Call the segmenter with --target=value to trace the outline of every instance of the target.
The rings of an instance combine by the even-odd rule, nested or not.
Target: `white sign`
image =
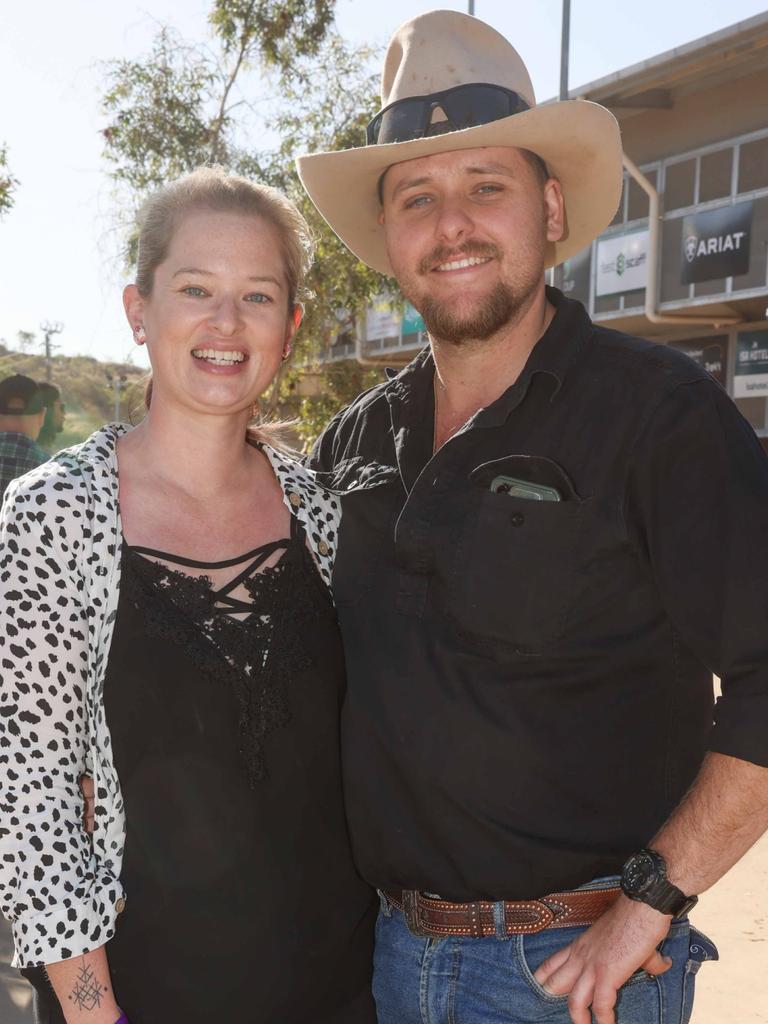
[[[380,341],[393,338],[400,338],[400,315],[391,309],[389,303],[386,299],[377,299],[372,307],[368,308],[366,312],[366,341]]]
[[[648,245],[649,234],[648,229],[605,239],[599,239],[597,248],[596,287],[595,292],[597,296],[606,296],[646,288],[647,279]]]

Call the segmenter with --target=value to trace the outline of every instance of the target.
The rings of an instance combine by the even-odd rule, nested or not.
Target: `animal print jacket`
[[[67,959],[103,945],[113,934],[125,900],[120,875],[125,830],[123,803],[113,758],[102,693],[119,594],[122,535],[118,503],[116,440],[128,427],[112,424],[10,484],[0,516],[0,910],[12,922],[16,967],[37,966]],[[319,487],[311,473],[268,446],[262,446],[283,489],[286,506],[302,523],[323,580],[330,584],[340,512],[338,498]],[[94,777],[96,796],[93,838],[85,833],[79,779],[86,771]]]

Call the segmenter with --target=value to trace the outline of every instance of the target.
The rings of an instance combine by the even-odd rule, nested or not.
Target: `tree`
[[[104,108],[111,121],[104,131],[106,156],[122,195],[126,221],[129,263],[135,255],[135,214],[140,203],[151,189],[199,165],[215,163],[278,187],[299,205],[315,233],[317,257],[308,281],[309,295],[294,364],[312,365],[333,334],[345,329],[340,314],[350,329],[369,301],[385,287],[384,279],[355,260],[322,220],[300,186],[293,161],[299,153],[361,145],[365,124],[378,108],[377,79],[370,71],[375,49],[351,46],[340,37],[332,25],[334,0],[215,0],[210,16],[216,49],[188,44],[167,26],[160,31],[146,60],[108,62]],[[329,380],[320,397],[296,398],[298,369],[283,369],[265,405],[268,412],[300,413],[312,431],[300,431],[308,443],[324,416],[349,401],[373,375],[345,372],[331,364],[320,370]],[[262,132],[245,131],[245,120],[255,112],[244,96],[255,88],[254,69],[268,82],[271,100],[261,115]],[[281,140],[272,150],[251,145],[251,138],[273,135]]]
[[[0,145],[0,217],[10,210],[13,204],[13,194],[18,183],[17,179],[13,176],[8,167],[7,162],[7,149],[5,145]]]

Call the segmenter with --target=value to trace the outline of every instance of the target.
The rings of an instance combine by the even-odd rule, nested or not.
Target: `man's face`
[[[449,152],[396,164],[387,170],[383,184],[383,203],[381,215],[389,257],[401,290],[421,314],[432,337],[455,344],[490,338],[515,317],[538,288],[542,288],[546,242],[560,239],[563,229],[563,206],[559,183],[552,178],[543,185],[521,150],[511,147],[491,147]]]

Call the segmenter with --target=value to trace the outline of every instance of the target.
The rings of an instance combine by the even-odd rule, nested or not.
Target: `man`
[[[45,416],[42,428],[37,440],[38,446],[49,453],[54,453],[57,435],[63,431],[65,416],[65,407],[58,387],[48,382],[38,382],[40,393],[45,406]]]
[[[49,456],[36,442],[45,418],[45,406],[37,384],[31,378],[17,374],[0,381],[0,501],[10,481],[48,460]]]
[[[383,111],[370,123],[366,148],[300,158],[301,179],[317,207],[355,254],[376,269],[392,275],[427,323],[431,346],[389,382],[362,395],[332,422],[314,450],[313,464],[347,494],[333,586],[347,651],[349,685],[344,717],[345,784],[351,833],[360,870],[382,893],[374,984],[381,1024],[535,1021],[607,1024],[688,1020],[698,964],[717,952],[687,924],[688,909],[759,837],[768,823],[768,635],[766,624],[768,465],[753,433],[717,383],[674,350],[593,326],[581,305],[544,286],[544,269],[583,249],[611,221],[621,190],[621,149],[617,125],[607,109],[573,101],[536,107],[528,73],[511,45],[483,22],[455,12],[432,11],[400,27],[389,45],[382,80]],[[712,672],[724,680],[713,725]]]

